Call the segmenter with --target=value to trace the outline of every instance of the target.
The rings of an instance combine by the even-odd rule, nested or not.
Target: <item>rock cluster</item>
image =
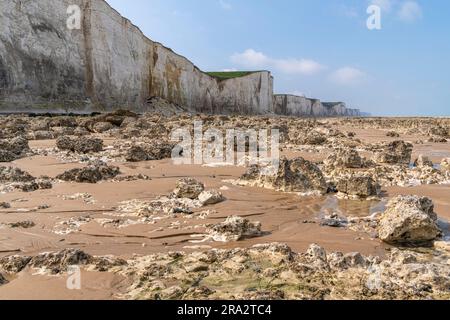
[[[256,237],[261,235],[261,222],[251,222],[247,219],[237,216],[230,216],[223,222],[212,226],[208,229],[208,233],[210,238],[215,241],[221,242],[225,242],[238,241],[247,238]]]
[[[349,149],[339,148],[333,152],[324,160],[324,164],[329,167],[334,168],[362,168],[364,163],[363,159],[361,157],[357,151],[353,149]]]
[[[31,151],[29,147],[28,142],[25,138],[21,137],[17,137],[12,139],[6,140],[0,140],[0,162],[11,162],[26,156],[27,153]]]
[[[90,153],[94,153],[99,152],[103,150],[103,140],[96,138],[83,137],[79,138],[74,138],[67,136],[62,136],[57,139],[56,144],[58,149],[70,151],[85,154]]]
[[[102,162],[97,162],[87,166],[83,168],[77,168],[69,170],[57,176],[56,179],[67,181],[82,183],[95,183],[99,182],[103,180],[109,180],[114,178],[120,174],[120,169],[114,166],[110,166]]]
[[[172,154],[175,144],[168,142],[155,142],[150,144],[144,143],[138,144],[130,147],[126,153],[125,157],[127,161],[131,162],[135,162],[155,160],[161,160],[171,158]]]
[[[30,192],[35,191],[41,189],[52,189],[52,183],[48,177],[36,178],[31,175],[27,172],[15,167],[5,167],[1,166],[0,169],[0,181],[4,184],[2,187],[3,191],[10,191],[10,189],[19,189],[25,192]]]
[[[142,201],[134,200],[122,203],[117,210],[122,214],[144,217],[148,217],[154,214],[162,213],[165,214],[192,214],[194,209],[200,208],[205,206],[212,205],[225,201],[225,197],[218,191],[213,189],[209,190],[205,190],[204,184],[192,178],[185,178],[177,181],[176,187],[171,194],[167,196],[163,196],[151,201]]]
[[[65,273],[70,265],[77,265],[89,270],[118,273],[129,278],[132,283],[121,298],[136,299],[228,299],[239,300],[282,299],[315,300],[346,299],[402,299],[448,299],[450,295],[450,270],[448,253],[440,252],[433,254],[394,249],[383,259],[354,253],[328,252],[317,244],[312,244],[305,253],[294,253],[287,245],[274,243],[257,245],[247,249],[215,250],[189,253],[179,252],[161,253],[140,257],[125,261],[119,258],[103,257],[94,257],[79,250],[71,249],[29,257],[14,256],[0,259],[0,271],[13,275],[27,267],[33,268],[45,273],[58,274]]]
[[[408,143],[401,140],[398,140],[381,146],[381,150],[376,153],[375,157],[375,161],[380,163],[389,164],[410,165],[413,147],[412,143]]]
[[[345,196],[356,198],[366,198],[376,196],[380,193],[380,186],[369,176],[362,176],[354,175],[349,177],[343,178],[339,180],[336,186],[337,191]]]
[[[325,193],[329,190],[323,174],[319,167],[304,158],[299,157],[295,159],[289,160],[286,158],[282,158],[274,175],[271,168],[257,166],[257,165],[250,167],[248,171],[241,177],[240,182],[241,182],[285,192],[294,192],[305,193],[314,192]]]
[[[195,199],[204,191],[205,187],[203,183],[197,181],[197,180],[190,178],[185,178],[178,181],[177,182],[176,187],[173,192],[174,196],[178,198],[184,198]]]

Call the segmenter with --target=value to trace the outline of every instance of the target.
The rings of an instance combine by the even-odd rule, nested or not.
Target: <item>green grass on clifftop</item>
[[[250,74],[254,73],[254,71],[233,71],[231,72],[207,72],[207,74],[211,76],[219,79],[222,80],[237,78],[249,75]]]

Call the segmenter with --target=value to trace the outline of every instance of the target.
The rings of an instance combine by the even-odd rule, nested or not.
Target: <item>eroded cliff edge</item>
[[[256,72],[237,78],[221,80],[204,73],[188,60],[162,45],[147,38],[138,28],[112,8],[103,0],[42,0],[38,1],[0,0],[0,19],[2,26],[0,34],[0,112],[77,112],[110,111],[116,109],[128,109],[145,113],[148,100],[153,97],[161,97],[174,104],[186,107],[196,112],[213,113],[264,114],[277,113],[276,98],[273,94],[273,79],[269,71]],[[78,5],[82,10],[81,29],[69,30],[67,26],[67,8],[71,5]],[[311,116],[332,116],[351,115],[344,112],[340,114],[327,113],[324,105],[320,104],[311,112]],[[280,112],[284,115],[292,114]]]

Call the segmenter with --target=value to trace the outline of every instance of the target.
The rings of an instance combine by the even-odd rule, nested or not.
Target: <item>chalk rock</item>
[[[148,159],[148,155],[146,151],[140,146],[132,146],[127,152],[125,156],[126,160],[129,162],[136,162],[147,161]]]
[[[30,262],[30,266],[37,269],[41,268],[45,270],[49,271],[53,274],[58,274],[67,270],[69,266],[87,265],[92,261],[93,257],[80,250],[76,249],[65,249],[58,252],[44,253],[32,258]]]
[[[223,195],[223,194],[216,190],[210,190],[206,191],[203,191],[198,197],[198,199],[204,206],[209,205],[213,205],[224,201],[225,199]]]
[[[283,157],[280,161],[279,166],[275,173],[268,171],[266,167],[254,166],[250,167],[246,173],[240,178],[244,181],[249,181],[259,186],[271,188],[279,191],[290,192],[309,192],[318,191],[321,193],[327,193],[328,187],[322,172],[316,165],[309,161],[300,157],[292,160]]]
[[[382,215],[379,222],[378,229],[379,238],[384,241],[390,243],[399,243],[420,244],[432,241],[441,235],[441,231],[437,225],[437,216],[434,212],[434,206],[432,200],[426,197],[410,196],[399,196],[388,202],[388,209]]]
[[[12,167],[0,167],[0,182],[30,182],[34,180],[36,179],[28,173],[18,168]]]
[[[30,150],[27,140],[23,137],[20,136],[15,138],[6,140],[0,140],[0,162],[10,162],[21,158],[25,156]]]
[[[339,192],[351,196],[364,198],[372,196],[376,196],[380,191],[380,187],[371,177],[365,176],[352,176],[352,177],[340,179],[336,187]]]
[[[114,166],[109,166],[101,162],[97,162],[99,163],[94,163],[84,168],[76,168],[65,172],[57,176],[56,178],[65,181],[70,181],[82,183],[96,183],[103,180],[107,180],[115,178],[120,172],[119,168]]]
[[[114,128],[114,125],[109,122],[98,122],[93,125],[93,131],[97,133],[103,133],[108,131]]]
[[[211,227],[208,231],[214,241],[223,242],[238,241],[244,238],[252,237],[256,237],[261,235],[261,223],[257,222],[251,222],[247,219],[241,217],[235,216],[231,216],[226,219],[226,221],[215,225]]]
[[[178,181],[176,187],[173,192],[174,195],[179,198],[182,198],[197,199],[199,195],[203,192],[205,188],[203,183],[191,178],[185,178]]]
[[[74,152],[86,154],[89,153],[94,153],[99,152],[103,150],[103,140],[95,138],[83,137],[72,138],[68,136],[62,136],[57,139],[56,144],[58,149],[62,150],[66,150]]]
[[[324,164],[329,167],[334,168],[361,168],[363,165],[363,161],[359,154],[356,150],[350,149],[341,149],[336,150],[332,153],[324,160]]]
[[[409,165],[411,160],[413,145],[403,141],[399,140],[387,144],[383,146],[381,151],[378,152],[375,156],[375,161],[380,163],[389,164],[394,164]]]
[[[28,264],[31,260],[32,258],[28,256],[24,256],[14,255],[16,256],[11,256],[0,258],[0,269],[8,273],[18,273],[24,269]]]

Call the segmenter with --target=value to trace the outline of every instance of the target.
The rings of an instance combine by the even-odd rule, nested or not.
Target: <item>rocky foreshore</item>
[[[314,119],[195,115],[182,113],[137,115],[127,110],[107,114],[87,116],[41,116],[11,115],[0,118],[0,197],[0,230],[6,235],[0,246],[0,295],[11,289],[24,273],[36,277],[68,277],[68,267],[78,265],[86,272],[114,275],[128,280],[126,287],[114,288],[114,298],[131,299],[450,299],[449,215],[448,186],[450,179],[450,119]],[[273,172],[270,162],[247,166],[243,163],[225,164],[174,165],[171,156],[184,153],[170,137],[174,130],[184,128],[193,133],[193,121],[202,121],[203,130],[216,129],[225,135],[227,129],[279,130],[280,136],[280,164]],[[263,147],[258,147],[257,154],[267,151]],[[242,158],[251,162],[250,154]]]

